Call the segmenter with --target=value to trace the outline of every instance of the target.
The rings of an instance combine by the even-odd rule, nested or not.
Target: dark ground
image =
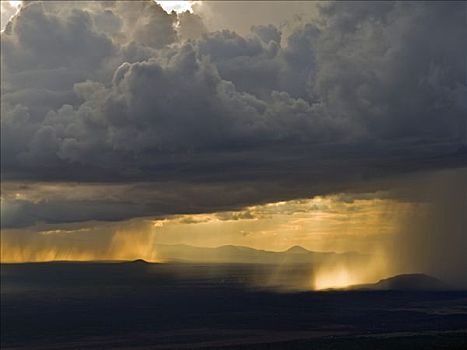
[[[267,289],[260,290],[251,287],[251,281],[265,281],[273,268],[264,266],[121,263],[42,263],[38,264],[1,264],[1,348],[74,349],[139,349],[180,348],[307,349],[467,349],[467,291],[436,292],[370,291],[285,293]]]

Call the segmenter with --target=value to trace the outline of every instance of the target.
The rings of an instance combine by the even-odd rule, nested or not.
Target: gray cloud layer
[[[86,198],[81,200],[61,198],[54,201],[19,199],[4,191],[6,210],[2,210],[2,225],[23,226],[38,221],[118,220],[137,216],[218,210],[259,202],[346,190],[367,179],[397,175],[409,171],[467,165],[465,151],[460,147],[465,141],[466,126],[465,3],[389,3],[322,3],[316,20],[289,22],[286,35],[275,25],[253,27],[249,35],[242,36],[232,31],[207,32],[200,18],[194,14],[169,15],[153,2],[94,2],[33,2],[24,7],[2,34],[2,177],[10,182],[20,181],[98,182],[104,187],[116,182],[127,183],[129,191],[107,199]]]

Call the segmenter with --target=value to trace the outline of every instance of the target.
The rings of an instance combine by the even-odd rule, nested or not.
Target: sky
[[[233,2],[157,2],[149,1],[67,1],[1,2],[2,14],[1,54],[2,84],[1,96],[2,261],[16,261],[157,258],[157,244],[187,244],[212,247],[230,244],[279,251],[297,244],[311,250],[384,254],[397,271],[428,272],[465,285],[467,167],[466,4],[461,2]]]

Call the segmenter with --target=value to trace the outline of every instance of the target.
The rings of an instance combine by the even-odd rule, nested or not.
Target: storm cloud
[[[122,220],[134,217],[194,213],[233,209],[256,203],[346,191],[361,191],[384,186],[382,180],[416,171],[466,166],[466,87],[465,2],[408,3],[319,3],[312,21],[290,19],[286,26],[257,25],[247,35],[230,30],[209,31],[198,14],[168,14],[153,2],[44,2],[26,3],[1,34],[2,56],[2,226],[7,227],[29,226],[37,222],[68,222],[94,220]],[[41,183],[54,181],[58,195],[49,197]],[[101,186],[110,192],[96,196],[91,186]],[[84,196],[62,194],[70,186]]]

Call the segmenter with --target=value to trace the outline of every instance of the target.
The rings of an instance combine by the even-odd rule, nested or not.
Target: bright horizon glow
[[[409,205],[376,196],[360,198],[342,194],[316,197],[306,199],[274,202],[246,207],[240,210],[198,214],[175,215],[157,219],[144,218],[114,223],[84,223],[77,225],[40,225],[35,228],[6,230],[1,233],[1,263],[13,263],[64,260],[84,261],[101,260],[130,260],[143,259],[150,262],[163,262],[166,258],[163,252],[159,252],[158,245],[179,244],[212,248],[227,245],[244,246],[267,251],[285,251],[296,244],[312,251],[357,252],[370,255],[365,260],[352,258],[345,261],[331,260],[317,263],[310,275],[303,275],[305,284],[295,284],[292,280],[288,288],[319,290],[348,287],[357,284],[371,283],[394,274],[384,255],[385,241],[378,235],[394,235],[397,231],[397,223],[401,217],[397,215],[392,220],[387,212],[391,207],[397,213],[411,213],[413,208]],[[32,201],[57,195],[73,196],[78,193],[81,199],[88,193],[99,196],[94,186],[88,184],[77,191],[76,187],[68,188],[58,185],[45,184],[41,189],[38,185],[33,192],[28,192],[31,188],[16,188],[12,194],[16,198]]]
[[[284,251],[295,245],[299,245],[311,251],[333,251],[339,253],[353,251],[365,254],[371,254],[390,237],[398,232],[398,223],[404,220],[406,213],[412,213],[413,207],[409,204],[395,202],[389,199],[371,198],[349,200],[338,195],[255,205],[234,211],[194,214],[176,215],[158,219],[144,218],[113,224],[108,227],[104,224],[84,223],[78,226],[60,225],[48,225],[44,227],[31,228],[27,240],[18,245],[19,241],[6,239],[15,235],[7,229],[2,236],[2,261],[25,261],[41,259],[42,251],[55,250],[59,253],[77,249],[72,238],[87,237],[81,251],[92,251],[95,255],[95,259],[121,257],[121,252],[114,252],[115,244],[111,247],[108,243],[118,230],[120,236],[128,236],[134,239],[140,239],[156,253],[158,246],[152,244],[152,234],[156,235],[158,244],[182,244],[211,248],[227,245],[245,246],[261,250]],[[82,185],[79,192],[74,187],[72,193],[62,185],[36,185],[34,190],[29,189],[11,188],[11,194],[15,200],[36,201],[46,197],[63,196],[82,200],[103,193],[93,185]],[[154,258],[150,252],[130,251],[134,244],[123,245],[129,254],[137,258]],[[119,192],[124,191],[126,187],[112,187],[104,190]],[[102,231],[107,230],[107,239],[101,234],[94,236],[89,233]],[[8,207],[8,197],[1,205]],[[142,226],[136,229],[132,226],[139,222]],[[90,236],[97,238],[92,246]],[[395,215],[387,215],[388,210]],[[226,234],[219,235],[220,230]],[[78,192],[80,196],[74,197]]]

